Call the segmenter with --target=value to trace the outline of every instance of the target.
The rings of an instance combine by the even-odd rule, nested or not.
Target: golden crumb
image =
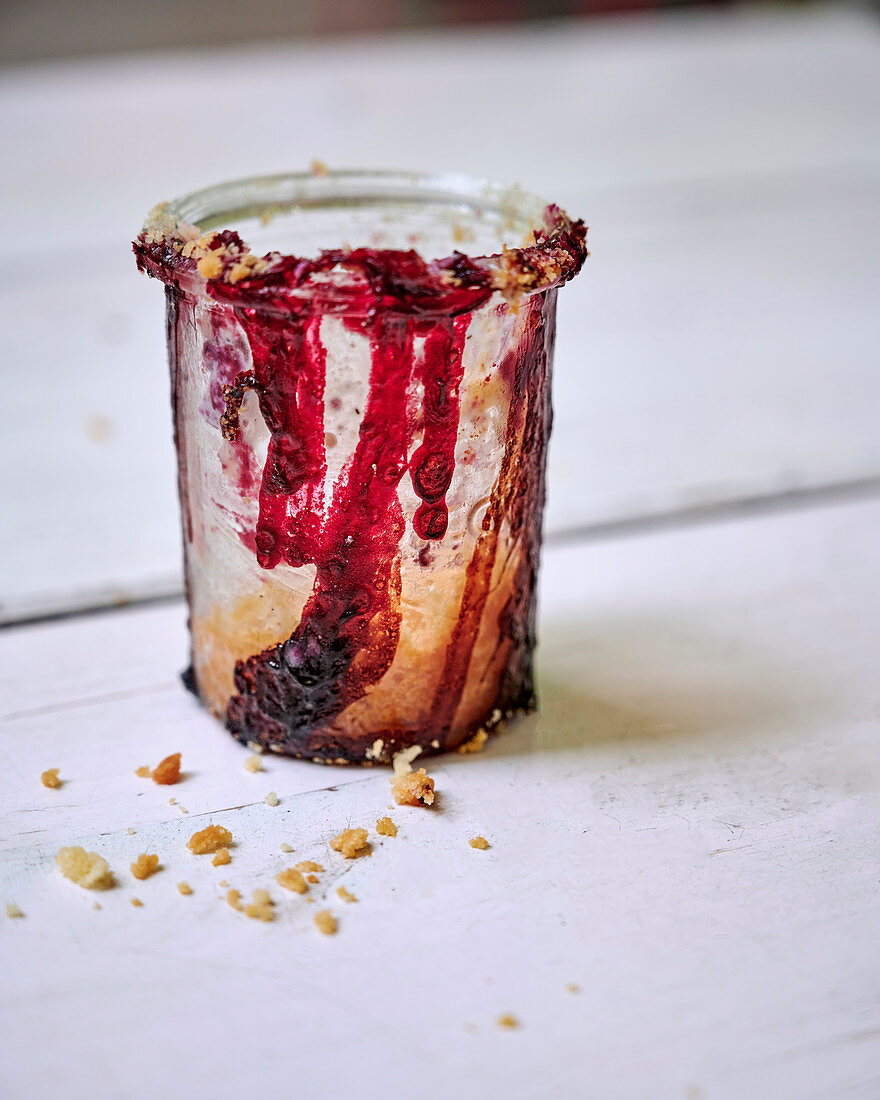
[[[352,903],[357,902],[357,897],[344,886],[340,886],[336,892],[338,897],[342,900],[348,903]]]
[[[177,884],[178,892],[182,895],[187,896],[192,895],[193,891],[190,885],[186,881],[182,881]]]
[[[197,267],[200,275],[207,280],[217,278],[222,274],[223,268],[222,258],[223,252],[222,248],[215,251],[211,251],[197,260]]]
[[[266,922],[274,921],[275,917],[274,905],[267,890],[258,888],[254,890],[252,902],[247,904],[244,911],[246,916],[252,919],[257,919]]]
[[[576,994],[580,992],[580,988],[578,984],[574,983],[568,983],[566,986],[566,991],[571,994]]]
[[[399,778],[412,772],[412,762],[422,751],[421,746],[413,745],[392,755],[392,766],[395,779]]]
[[[181,753],[176,753],[168,756],[162,760],[152,772],[152,778],[154,782],[160,785],[171,785],[175,784],[179,781],[180,775]]]
[[[390,817],[385,816],[377,820],[376,826],[376,830],[379,835],[394,837],[398,836],[398,830],[396,824],[392,821]]]
[[[290,853],[294,851],[293,846],[286,842],[285,842],[280,845],[280,850],[284,853]]]
[[[470,739],[458,747],[457,751],[464,754],[481,752],[484,748],[489,736],[485,729],[481,729],[474,734]]]
[[[59,789],[62,785],[62,781],[59,777],[60,768],[51,768],[41,773],[41,782],[44,787],[52,789]]]
[[[489,849],[490,845],[486,838],[478,836],[473,838],[469,839],[468,843],[472,848],[484,850]]]
[[[392,788],[392,794],[395,801],[398,805],[429,806],[435,801],[434,780],[426,775],[425,769],[421,768],[417,771],[400,777],[394,784]]]
[[[276,876],[276,880],[282,887],[296,893],[303,894],[307,892],[308,886],[302,873],[294,868],[289,868],[279,872]]]
[[[128,827],[126,830],[127,835],[135,835],[136,831],[133,827]]]
[[[232,841],[232,833],[224,827],[211,824],[204,829],[193,834],[187,844],[188,849],[195,854],[206,854],[218,851],[221,848],[227,847]]]
[[[306,876],[309,883],[314,884],[320,883],[317,874],[311,873]]]
[[[138,857],[135,863],[130,864],[130,869],[133,877],[139,880],[145,880],[160,870],[158,855],[142,853]]]
[[[135,897],[131,899],[132,906],[137,907],[143,907],[143,903],[141,899]]]
[[[332,935],[336,933],[338,929],[338,923],[336,919],[329,910],[321,910],[315,913],[314,919],[314,923],[318,930],[325,935]]]
[[[13,903],[6,903],[6,914],[7,918],[14,919],[24,917],[24,914],[17,904]]]
[[[92,908],[95,910],[100,910],[103,908],[97,900],[93,902]]]
[[[295,865],[295,870],[303,872],[316,872],[320,873],[324,872],[324,867],[316,862],[309,860],[302,861]]]
[[[148,765],[143,765],[136,769],[135,773],[138,777],[145,778],[150,778],[152,774],[152,770]]]
[[[228,849],[224,847],[217,851],[212,860],[212,866],[219,866],[228,865],[231,861],[231,856]]]
[[[518,1028],[520,1025],[518,1020],[513,1014],[502,1014],[497,1021],[499,1027],[507,1029],[511,1029]]]
[[[96,853],[85,851],[81,846],[61,847],[54,860],[62,873],[73,882],[87,889],[106,889],[115,885],[114,877],[105,859]]]
[[[244,767],[248,772],[253,773],[260,772],[263,768],[261,756],[257,754],[253,754],[244,760]]]
[[[322,177],[328,175],[328,166],[321,160],[317,159],[313,159],[310,165],[310,169],[313,176],[318,177]]]
[[[238,911],[243,911],[243,907],[241,903],[241,893],[236,889],[229,889],[226,895],[226,900],[229,905]]]
[[[275,791],[270,791],[266,796],[264,800],[267,805],[273,807],[279,805],[279,800],[277,795]]]
[[[346,859],[353,859],[367,854],[370,849],[367,830],[363,828],[347,828],[330,840],[330,847],[334,850],[341,853]]]

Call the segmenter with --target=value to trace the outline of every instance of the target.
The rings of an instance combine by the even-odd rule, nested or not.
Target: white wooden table
[[[229,1097],[285,1089],[306,1097],[505,1094],[517,1098],[859,1098],[880,1096],[880,844],[880,690],[878,270],[880,247],[880,34],[875,20],[850,10],[748,12],[205,53],[34,67],[0,75],[0,138],[18,166],[3,178],[4,521],[0,533],[0,841],[0,1097]],[[340,164],[454,168],[521,182],[591,221],[593,255],[583,276],[562,294],[550,511],[541,597],[542,714],[517,723],[479,755],[436,760],[437,810],[392,810],[401,835],[375,841],[373,857],[345,864],[326,842],[345,825],[372,825],[390,804],[388,774],[271,759],[257,776],[243,770],[244,754],[178,685],[185,649],[159,288],[137,276],[125,244],[153,202],[233,174],[303,167],[313,156]],[[54,851],[77,842],[106,855],[120,883],[96,899],[54,871]],[[228,868],[188,854],[185,839],[209,821],[228,825],[238,841]],[[267,885],[278,905],[275,923],[251,922],[224,904],[221,879],[245,893]],[[309,902],[274,885],[275,871],[304,858],[327,867]],[[184,753],[185,782],[162,789],[132,773],[172,751]],[[206,92],[231,68],[256,101],[205,105]],[[158,852],[166,870],[136,884],[127,866],[142,851]],[[527,59],[542,95],[501,93]],[[341,920],[336,937],[322,937],[310,923],[322,900]],[[45,790],[39,773],[57,765],[66,783]],[[343,882],[360,900],[347,906],[334,893]]]

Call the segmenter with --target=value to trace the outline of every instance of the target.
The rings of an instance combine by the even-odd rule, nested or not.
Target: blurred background
[[[0,138],[3,147],[0,325],[5,414],[0,446],[6,474],[0,548],[0,620],[8,623],[180,593],[179,553],[161,288],[136,273],[129,243],[153,204],[226,178],[305,168],[316,158],[331,166],[457,170],[521,185],[588,221],[592,253],[583,274],[561,293],[547,538],[560,541],[754,507],[785,507],[815,498],[880,492],[878,261],[880,253],[880,28],[876,5],[785,4],[642,4],[590,0],[257,2],[93,0],[7,0],[0,12]]]

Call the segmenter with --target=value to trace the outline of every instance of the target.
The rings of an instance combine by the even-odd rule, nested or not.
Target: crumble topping
[[[484,748],[489,736],[485,729],[480,729],[467,741],[458,747],[457,752],[464,754],[481,752]]]
[[[363,828],[347,828],[330,840],[330,847],[334,850],[341,853],[345,859],[353,859],[367,854],[370,850],[367,830]]]
[[[151,776],[154,782],[160,785],[171,785],[175,784],[179,781],[180,775],[181,753],[176,753],[168,756],[162,760],[152,772]]]
[[[389,816],[385,816],[378,819],[376,823],[376,830],[379,835],[394,837],[398,836],[398,830],[396,825]]]
[[[219,866],[228,865],[231,861],[231,856],[228,848],[219,848],[212,860],[212,866]]]
[[[106,860],[97,853],[85,851],[81,846],[60,848],[55,858],[57,866],[66,877],[75,883],[87,889],[106,889],[115,885],[115,879]]]
[[[374,741],[371,747],[366,750],[365,757],[368,760],[378,760],[381,758],[384,746],[384,741],[380,738]]]
[[[152,774],[152,770],[148,765],[139,766],[135,771],[136,776],[143,778],[150,778]]]
[[[268,891],[264,889],[258,888],[253,891],[253,897],[251,903],[247,904],[244,911],[246,916],[252,919],[257,919],[266,922],[274,921],[275,917],[274,903],[272,901]]]
[[[338,923],[336,919],[329,910],[321,910],[315,913],[314,919],[314,923],[318,930],[325,935],[332,935],[336,933],[338,929]]]
[[[251,773],[256,773],[263,770],[262,760],[260,755],[254,754],[246,758],[244,765],[245,770]]]
[[[319,159],[312,159],[310,166],[310,170],[313,176],[318,177],[325,177],[328,173],[328,167],[325,162]]]
[[[295,869],[302,872],[308,872],[308,871],[321,873],[324,872],[324,867],[321,865],[313,861],[308,860],[306,861],[301,861],[295,865]]]
[[[226,901],[232,908],[238,911],[243,911],[243,907],[241,903],[241,893],[236,889],[229,889],[226,895]]]
[[[41,774],[41,782],[44,787],[52,789],[59,789],[62,785],[62,781],[59,777],[60,768],[49,768]]]
[[[136,861],[129,866],[134,879],[145,880],[160,870],[158,855],[142,853],[138,857]]]
[[[177,888],[180,894],[186,896],[192,895],[193,891],[191,887],[188,882],[182,881],[177,884]]]
[[[294,851],[293,846],[286,842],[285,842],[280,845],[280,850],[284,853],[290,853]]]
[[[357,901],[357,897],[344,886],[340,886],[336,892],[338,897],[342,900],[348,903],[353,903]]]
[[[311,873],[306,876],[307,881],[312,884],[316,884],[320,882],[316,874]]]
[[[400,777],[394,784],[392,788],[392,794],[395,801],[398,805],[429,806],[433,804],[435,798],[434,787],[434,780],[427,775],[423,767],[417,771]]]
[[[275,791],[270,791],[266,796],[264,800],[267,805],[273,807],[277,806],[279,804],[279,800],[277,795]]]
[[[132,906],[137,907],[142,907],[143,905],[142,900],[136,897],[132,897],[131,902]]]
[[[488,849],[491,846],[484,836],[478,836],[473,838],[469,839],[468,843],[472,848],[484,850]]]
[[[513,1015],[508,1013],[500,1015],[497,1022],[499,1027],[507,1029],[513,1029],[520,1026],[518,1019]]]
[[[276,876],[276,882],[286,889],[299,894],[303,894],[307,892],[308,888],[306,881],[301,872],[292,867],[279,872]]]
[[[17,904],[13,903],[6,903],[6,914],[7,918],[14,919],[24,917],[24,914]]]
[[[212,824],[194,834],[186,844],[190,851],[198,855],[212,853],[231,844],[232,840],[232,833],[224,827]]]

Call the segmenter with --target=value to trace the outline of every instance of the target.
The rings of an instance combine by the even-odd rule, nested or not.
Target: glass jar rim
[[[280,212],[367,204],[384,200],[416,206],[439,202],[478,213],[487,210],[530,227],[530,239],[522,245],[486,255],[471,256],[457,250],[447,259],[423,261],[425,290],[416,309],[402,311],[457,313],[473,307],[474,292],[499,293],[511,304],[564,283],[577,274],[587,256],[586,227],[557,207],[520,189],[457,173],[436,174],[377,170],[328,170],[316,166],[311,172],[287,173],[233,180],[193,192],[151,210],[133,247],[141,269],[185,292],[235,300],[240,307],[286,312],[294,303],[299,310],[309,299],[319,298],[327,310],[326,282],[317,294],[309,279],[316,273],[358,267],[358,257],[367,250],[374,266],[402,253],[388,249],[323,251],[315,262],[277,252],[255,257],[234,231],[201,228],[200,223],[231,223],[237,217],[252,217],[256,211]],[[355,288],[344,282],[334,287],[332,313],[362,312],[354,306]],[[284,281],[284,293],[279,300],[279,281]]]

